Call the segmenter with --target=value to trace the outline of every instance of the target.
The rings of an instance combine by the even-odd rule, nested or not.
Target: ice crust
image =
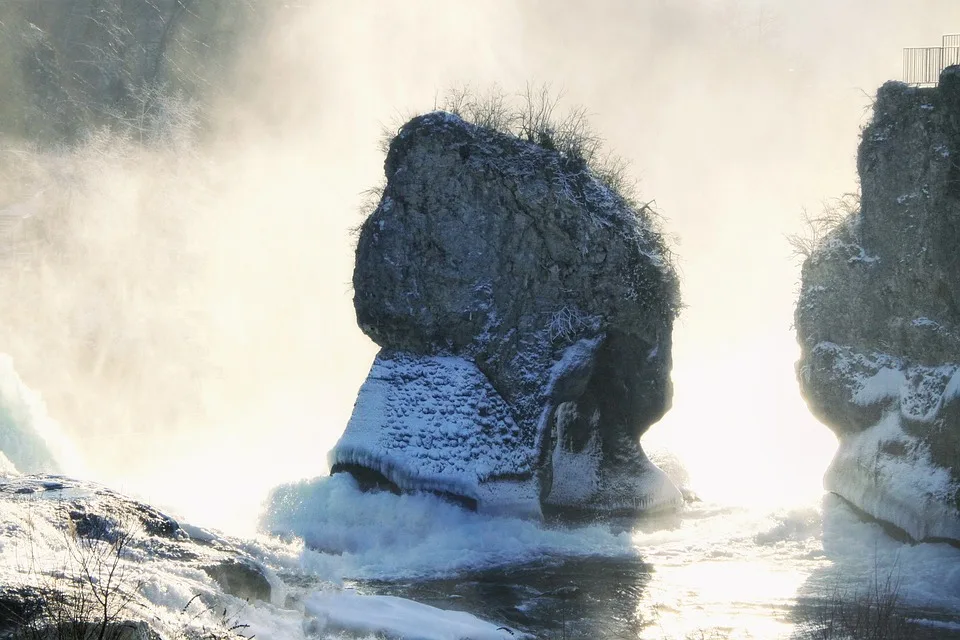
[[[361,388],[350,420],[344,434],[330,454],[329,464],[358,465],[378,471],[402,489],[438,491],[477,500],[477,510],[539,517],[540,511],[536,482],[533,476],[535,457],[533,443],[523,441],[509,408],[475,364],[463,358],[451,356],[423,356],[383,351],[376,358],[368,378]]]

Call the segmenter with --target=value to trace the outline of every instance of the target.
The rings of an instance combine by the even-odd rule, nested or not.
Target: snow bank
[[[304,599],[305,611],[324,621],[328,630],[338,629],[358,633],[369,633],[410,640],[460,640],[466,638],[473,640],[499,640],[528,637],[484,621],[468,613],[444,610],[405,599],[391,596],[364,596],[351,591],[315,593]]]
[[[539,498],[532,472],[535,456],[532,442],[524,442],[509,408],[476,365],[460,357],[420,356],[382,351],[376,358],[367,380],[361,387],[353,414],[342,437],[330,454],[329,465],[356,465],[377,471],[402,489],[437,491],[476,500],[479,511],[540,516]]]
[[[906,378],[900,370],[889,367],[883,367],[872,376],[861,381],[859,387],[854,395],[854,402],[861,406],[868,406],[889,399],[899,397],[900,391],[906,384]]]

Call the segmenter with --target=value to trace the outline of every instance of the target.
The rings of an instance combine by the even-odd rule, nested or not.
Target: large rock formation
[[[580,159],[466,122],[451,114],[437,112],[411,119],[392,140],[385,163],[386,185],[380,204],[360,228],[354,276],[355,304],[359,327],[382,348],[359,395],[351,422],[330,457],[333,469],[373,475],[405,489],[426,489],[451,494],[483,510],[540,514],[542,504],[591,510],[645,510],[671,507],[680,500],[677,490],[644,455],[638,437],[670,407],[671,331],[678,303],[678,284],[664,242],[647,217],[595,177]]]
[[[803,353],[798,365],[798,380],[812,412],[838,434],[841,446],[825,477],[826,486],[871,515],[896,525],[915,539],[948,538],[960,541],[960,69],[946,69],[937,88],[917,88],[890,81],[878,91],[872,123],[863,131],[858,160],[862,191],[860,211],[847,218],[803,264],[801,293],[796,310],[796,326]]]

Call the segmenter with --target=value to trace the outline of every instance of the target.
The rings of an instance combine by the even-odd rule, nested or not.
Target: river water
[[[670,638],[790,638],[817,621],[822,608],[841,596],[848,601],[863,597],[877,586],[893,585],[908,616],[921,622],[918,637],[960,638],[960,549],[944,544],[907,544],[862,518],[836,496],[823,495],[807,504],[770,510],[695,501],[676,516],[628,521],[615,519],[575,525],[493,518],[461,510],[432,496],[397,496],[389,493],[361,494],[350,477],[342,475],[297,484],[271,506],[264,522],[270,529],[296,534],[306,542],[298,565],[283,576],[308,590],[316,586],[307,575],[364,593],[400,596],[445,609],[465,610],[485,619],[543,638],[632,638],[656,640]]]
[[[260,524],[264,529],[296,537],[304,546],[287,575],[294,582],[308,577],[365,593],[401,596],[446,609],[460,609],[541,638],[724,639],[818,637],[804,632],[837,602],[864,601],[868,594],[894,590],[908,618],[922,621],[913,637],[960,638],[960,548],[938,543],[909,544],[860,515],[840,499],[822,490],[822,476],[836,448],[836,439],[805,410],[789,366],[766,367],[767,376],[733,376],[730,357],[677,370],[675,408],[641,440],[652,459],[702,498],[674,516],[633,520],[614,519],[578,524],[500,519],[469,512],[427,495],[362,494],[350,478],[340,475],[288,485],[269,502]],[[760,347],[787,361],[796,345],[780,339]]]

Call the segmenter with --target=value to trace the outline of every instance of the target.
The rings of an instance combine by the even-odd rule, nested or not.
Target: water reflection
[[[637,605],[641,601],[650,578],[651,567],[639,557],[605,558],[599,556],[570,559],[547,559],[525,565],[481,571],[452,578],[413,582],[367,582],[362,586],[377,593],[401,596],[446,609],[462,610],[531,634],[538,638],[640,638],[644,628],[657,622],[651,618],[645,619]]]
[[[907,616],[927,621],[910,638],[960,638],[960,550],[945,544],[906,544],[887,535],[878,524],[865,522],[834,495],[790,508],[767,509],[702,502],[688,505],[680,514],[668,518],[591,520],[562,526],[490,520],[461,511],[430,498],[397,505],[401,497],[365,494],[359,502],[352,491],[342,511],[333,512],[334,521],[367,504],[344,540],[364,543],[342,555],[308,552],[328,574],[351,575],[359,592],[398,595],[441,608],[462,610],[540,638],[630,638],[634,640],[730,640],[831,637],[807,633],[812,622],[831,618],[837,585],[853,595],[889,575],[896,575]],[[370,528],[378,513],[408,514],[417,503],[426,510],[412,521]],[[412,558],[401,552],[413,545]]]

